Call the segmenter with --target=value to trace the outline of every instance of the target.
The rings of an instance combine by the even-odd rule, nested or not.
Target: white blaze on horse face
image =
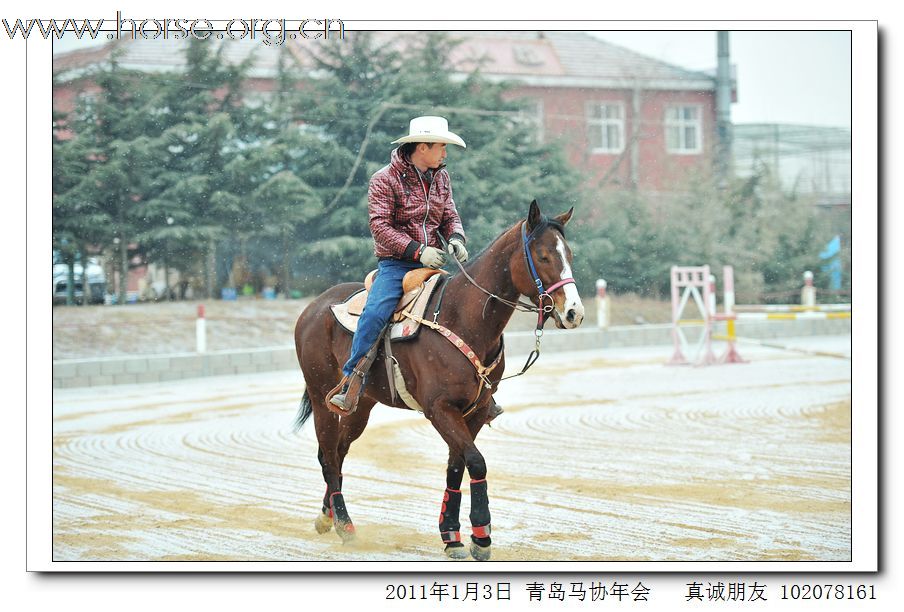
[[[565,294],[565,298],[563,309],[558,311],[559,318],[564,326],[568,328],[575,328],[579,326],[583,320],[585,313],[584,308],[576,287],[575,283],[568,283],[562,287]],[[561,257],[563,266],[560,278],[563,279],[573,278],[573,274],[567,258],[564,241],[560,236],[556,236],[557,242],[556,250],[558,251]],[[575,314],[569,321],[568,314],[571,310]]]

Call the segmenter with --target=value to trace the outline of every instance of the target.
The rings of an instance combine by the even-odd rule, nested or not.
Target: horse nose
[[[567,311],[566,319],[568,322],[577,326],[582,322],[583,315],[579,314],[576,309],[572,308]]]

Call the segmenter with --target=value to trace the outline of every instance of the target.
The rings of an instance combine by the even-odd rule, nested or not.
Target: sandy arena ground
[[[507,412],[477,438],[487,462],[493,526],[493,560],[645,561],[696,561],[849,560],[851,555],[851,339],[847,337],[786,339],[785,344],[810,350],[810,354],[755,346],[740,347],[749,364],[704,368],[663,366],[668,347],[545,354],[528,375],[504,383],[496,396]],[[318,535],[312,527],[324,490],[311,420],[298,435],[290,430],[304,386],[299,371],[167,383],[54,391],[53,560],[268,560],[301,561],[443,560],[436,522],[444,486],[446,447],[426,420],[418,414],[377,406],[366,433],[353,447],[344,468],[344,493],[360,537],[345,546],[334,533]],[[468,537],[468,490],[462,508],[463,536]],[[519,370],[523,360],[511,356],[509,370]]]

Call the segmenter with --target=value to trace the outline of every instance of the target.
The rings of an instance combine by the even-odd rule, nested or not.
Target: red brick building
[[[478,67],[487,79],[518,82],[511,96],[527,99],[532,110],[528,119],[536,122],[538,139],[561,141],[571,163],[585,171],[589,188],[636,188],[649,193],[679,189],[691,169],[709,169],[716,138],[715,77],[680,68],[603,41],[585,32],[506,31],[502,32],[452,32],[452,36],[461,41],[452,54],[453,65],[463,74]],[[121,66],[152,72],[173,71],[183,64],[184,41],[120,40],[100,47],[56,55],[53,68],[58,81],[54,89],[54,108],[65,111],[73,108],[78,95],[90,95],[92,87],[84,69],[107,59],[116,47],[122,48]],[[272,92],[281,48],[254,41],[230,41],[224,51],[228,61],[239,61],[255,53],[249,81],[249,101]],[[305,45],[316,45],[320,42],[290,40],[286,47],[303,70],[312,66]],[[419,33],[383,33],[377,36],[403,44]]]
[[[487,78],[521,81],[513,95],[532,101],[540,136],[546,140],[556,139],[562,142],[571,162],[585,170],[589,187],[635,187],[644,191],[669,191],[680,185],[690,169],[709,167],[716,136],[715,78],[707,74],[685,70],[606,42],[584,32],[471,32],[460,35],[464,40],[452,59],[464,70],[477,66],[477,58],[482,58],[481,71]]]

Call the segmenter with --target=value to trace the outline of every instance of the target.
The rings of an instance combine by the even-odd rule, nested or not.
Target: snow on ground
[[[754,345],[739,347],[750,363],[707,367],[666,367],[670,347],[626,349],[544,354],[527,375],[504,382],[496,396],[506,413],[481,432],[477,444],[486,458],[493,525],[493,559],[509,561],[701,561],[848,560],[851,556],[851,469],[850,458],[851,338],[846,336],[784,339],[780,344],[793,350]],[[264,560],[301,561],[444,560],[436,523],[444,487],[447,449],[429,423],[419,414],[377,406],[365,434],[353,446],[344,466],[344,494],[359,533],[356,543],[343,545],[334,533],[318,535],[312,527],[324,492],[312,420],[296,435],[290,428],[304,387],[300,372],[288,371],[177,382],[54,391],[53,555],[55,560]],[[467,479],[462,510],[463,538],[469,533]],[[524,358],[510,357],[509,374],[520,370]]]

